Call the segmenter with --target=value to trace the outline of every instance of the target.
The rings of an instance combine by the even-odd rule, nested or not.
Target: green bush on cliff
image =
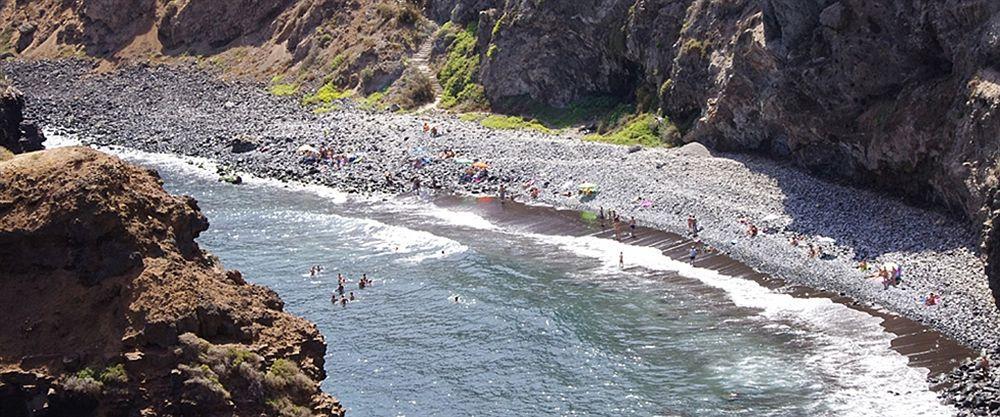
[[[631,117],[618,129],[606,134],[597,134],[587,135],[584,139],[590,141],[597,141],[625,145],[640,145],[648,147],[653,147],[669,145],[680,137],[676,127],[665,117],[661,118],[649,113],[643,113]]]
[[[124,385],[128,383],[128,377],[123,364],[119,364],[105,368],[101,373],[99,377],[100,381],[106,384]]]
[[[443,88],[443,92],[440,103],[442,107],[447,108],[461,107],[466,108],[484,108],[486,101],[482,86],[476,83],[480,66],[480,57],[476,50],[476,24],[471,24],[463,30],[456,33],[455,38],[449,47],[445,64],[438,74],[438,81]]]
[[[306,105],[329,104],[336,100],[340,100],[348,97],[352,94],[350,90],[342,90],[338,88],[332,83],[328,82],[318,89],[315,93],[304,96],[301,104]]]

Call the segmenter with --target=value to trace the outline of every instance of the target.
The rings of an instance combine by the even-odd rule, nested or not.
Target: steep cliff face
[[[553,1],[510,1],[480,13],[478,34],[483,62],[479,80],[493,106],[526,99],[563,107],[589,95],[612,95],[634,101],[640,109],[657,109],[680,127],[686,141],[698,141],[721,150],[759,152],[790,160],[818,174],[882,189],[913,201],[942,207],[976,224],[995,217],[991,200],[996,184],[1000,95],[1000,3],[983,0],[866,1],[854,0],[608,0],[587,2]],[[1000,261],[1000,253],[986,252],[992,265]],[[992,229],[986,228],[988,248],[1000,246],[991,242]]]
[[[225,271],[216,259],[200,250],[193,239],[209,225],[192,198],[167,195],[156,174],[87,148],[67,148],[21,155],[0,164],[0,316],[0,416],[119,415],[343,415],[338,402],[318,389],[324,374],[325,340],[311,323],[282,311],[283,301],[270,289],[246,283],[238,271]]]
[[[83,55],[105,59],[109,62],[173,62],[179,60],[195,61],[229,74],[267,79],[279,74],[285,75],[283,83],[312,88],[331,80],[344,89],[362,84],[366,89],[382,89],[402,72],[405,60],[433,30],[429,20],[422,15],[418,3],[393,0],[289,0],[273,1],[251,0],[85,0],[72,2],[59,0],[40,0],[28,2],[0,2],[0,20],[7,29],[0,30],[0,53],[6,50],[23,57],[51,58]]]

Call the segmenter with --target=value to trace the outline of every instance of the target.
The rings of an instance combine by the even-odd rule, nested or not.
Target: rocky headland
[[[224,269],[217,259],[199,249],[194,239],[209,226],[193,198],[166,194],[157,174],[88,148],[65,148],[20,155],[0,163],[0,326],[0,416],[171,416],[344,415],[338,402],[318,387],[324,377],[325,340],[313,324],[283,311],[283,301],[270,289],[246,282],[239,271]]]

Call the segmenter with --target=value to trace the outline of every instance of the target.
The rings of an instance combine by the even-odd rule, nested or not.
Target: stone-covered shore
[[[493,131],[448,115],[424,116],[369,112],[345,103],[340,110],[317,116],[292,100],[273,97],[255,84],[221,81],[194,68],[132,67],[109,74],[91,74],[89,64],[78,62],[6,62],[2,67],[28,98],[28,114],[48,129],[98,144],[211,158],[238,170],[262,176],[327,185],[353,193],[396,193],[410,190],[415,177],[424,185],[462,193],[493,193],[501,182],[522,201],[529,198],[522,185],[530,180],[543,188],[538,202],[574,209],[615,209],[644,225],[683,234],[688,214],[695,214],[704,228],[701,238],[760,271],[794,283],[843,294],[862,304],[892,311],[941,331],[972,348],[997,349],[1000,316],[994,306],[976,247],[977,235],[966,225],[941,212],[911,207],[888,196],[818,180],[785,163],[747,155],[711,155],[696,147],[638,150],[525,131]],[[957,396],[964,411],[989,410],[1000,395],[986,386],[1000,386],[1000,382],[958,369],[948,383],[961,382],[956,390],[943,389],[946,396]],[[295,150],[305,144],[330,147],[362,158],[339,170],[302,162]],[[862,258],[872,263],[895,262],[904,267],[903,286],[887,289],[856,268]],[[445,149],[455,150],[459,158],[478,159],[490,164],[491,179],[474,185],[458,183],[463,166],[437,156]],[[595,182],[603,190],[588,203],[560,193],[582,182]],[[821,245],[827,257],[810,259],[804,246],[809,243]],[[942,296],[942,304],[929,308],[919,301],[931,291]],[[753,239],[746,236],[742,218],[758,225],[763,233]],[[443,133],[432,139],[421,130],[426,122]],[[423,155],[432,161],[419,169],[412,162]],[[801,238],[799,247],[789,244],[792,235]],[[636,204],[644,199],[653,203],[651,208]]]

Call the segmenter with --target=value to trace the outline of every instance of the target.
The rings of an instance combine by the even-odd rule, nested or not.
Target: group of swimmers
[[[346,286],[349,282],[346,277],[339,272],[337,276],[338,282],[338,287],[331,296],[331,303],[336,304],[339,302],[341,306],[346,307],[347,303],[350,302],[356,301],[357,299],[353,291],[347,291]],[[358,281],[358,286],[359,290],[362,290],[373,285],[373,280],[368,279],[366,274],[362,274],[361,278]],[[318,270],[322,272],[322,267],[317,266]],[[313,268],[311,268],[309,272],[313,273]]]

